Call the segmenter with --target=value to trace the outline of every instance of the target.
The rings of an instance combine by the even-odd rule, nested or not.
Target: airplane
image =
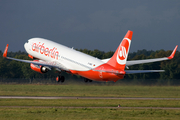
[[[131,42],[133,33],[133,31],[128,30],[128,31],[120,44],[115,52],[111,58],[101,60],[99,59],[73,49],[49,40],[41,38],[32,38],[28,40],[29,41],[24,44],[24,47],[27,52],[29,57],[33,59],[34,60],[25,60],[8,57],[7,56],[8,48],[9,44],[7,44],[3,54],[3,57],[9,59],[22,62],[29,63],[32,70],[43,74],[54,68],[58,71],[59,75],[56,77],[56,81],[59,82],[63,82],[65,81],[65,77],[61,75],[61,72],[64,71],[71,74],[79,75],[83,77],[85,82],[100,81],[113,81],[115,82],[121,79],[123,79],[126,74],[144,73],[155,72],[164,72],[164,70],[128,70],[130,66],[138,64],[148,63],[166,60],[169,60],[173,58],[177,49],[178,45],[177,44],[173,51],[169,57],[151,59],[141,60],[137,60],[127,61],[127,59]]]

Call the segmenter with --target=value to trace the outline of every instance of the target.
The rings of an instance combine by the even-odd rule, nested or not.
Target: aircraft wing
[[[126,62],[126,66],[129,66],[139,64],[148,63],[160,61],[167,60],[169,60],[173,58],[177,49],[178,45],[174,48],[174,49],[170,56],[169,57],[159,58],[152,59],[142,60],[136,60],[128,61]],[[117,75],[124,74],[128,74],[143,73],[158,72],[164,72],[164,70],[126,70],[123,72],[122,70],[121,72],[117,71],[113,71],[99,70],[93,70],[96,71],[103,72],[112,73]],[[110,58],[106,59],[101,60],[106,63],[108,62]]]
[[[173,58],[177,49],[178,45],[174,48],[174,49],[172,53],[169,57],[159,58],[152,59],[140,60],[136,60],[128,61],[126,62],[126,66],[129,66],[139,64],[148,63],[160,61],[167,60],[169,60]]]
[[[147,63],[156,62],[165,60],[169,60],[173,58],[177,49],[178,45],[174,48],[174,49],[172,53],[169,57],[159,58],[152,59],[140,60],[136,60],[128,61],[126,62],[126,66],[130,66],[138,64],[142,64]],[[107,59],[106,59],[101,60],[105,63],[106,63],[111,59],[109,58]]]
[[[35,61],[27,60],[19,59],[8,57],[7,58],[8,45],[9,47],[8,43],[3,54],[3,56],[4,58],[13,60],[27,63],[31,63],[35,65],[39,65],[44,66],[51,68],[54,67],[55,68],[62,69],[68,71],[70,71],[68,69],[58,62],[54,61],[50,61],[50,62],[39,60]]]
[[[125,70],[126,74],[131,74],[140,73],[144,73],[157,72],[164,72],[166,70]]]
[[[119,71],[121,72],[117,71],[113,71],[103,70],[92,70],[94,71],[105,72],[114,74],[118,75],[127,74],[132,74],[141,73],[145,73],[158,72],[163,72],[166,70],[131,70]]]

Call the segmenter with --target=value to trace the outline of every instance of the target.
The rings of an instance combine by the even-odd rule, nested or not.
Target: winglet
[[[6,59],[7,55],[8,49],[9,44],[7,44],[3,54],[3,58],[4,56]]]
[[[178,46],[177,44],[173,51],[171,55],[168,57],[166,58],[171,59],[174,57],[174,56],[176,52]]]

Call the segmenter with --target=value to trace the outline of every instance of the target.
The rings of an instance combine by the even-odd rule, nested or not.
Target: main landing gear
[[[59,74],[56,78],[56,81],[59,82],[63,83],[65,81],[65,77],[60,75]]]
[[[88,83],[86,82],[92,82],[92,80],[85,78],[84,77],[84,82]]]
[[[56,81],[59,82],[63,83],[65,81],[65,77],[63,76],[61,76],[61,70],[60,69],[56,69],[57,71],[56,72],[60,74],[56,77]]]

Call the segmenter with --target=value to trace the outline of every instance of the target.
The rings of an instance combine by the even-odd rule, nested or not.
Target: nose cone
[[[27,52],[31,50],[30,47],[30,45],[27,41],[24,45],[24,47]]]

